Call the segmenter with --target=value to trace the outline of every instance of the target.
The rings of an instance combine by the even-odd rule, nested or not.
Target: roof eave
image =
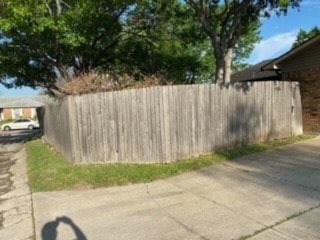
[[[275,61],[277,60],[272,61],[274,62],[269,63],[266,65],[262,67],[261,66],[261,71],[270,71],[275,70],[273,71],[281,70],[281,69],[277,64],[279,63]]]
[[[317,35],[317,36],[309,40],[297,47],[289,51],[277,58],[273,61],[267,64],[260,69],[264,70],[280,70],[281,68],[281,63],[292,56],[300,52],[311,45],[318,41],[320,41],[320,35]]]

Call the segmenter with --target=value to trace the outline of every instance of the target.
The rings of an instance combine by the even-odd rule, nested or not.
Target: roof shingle
[[[0,97],[0,108],[19,108],[36,107],[40,107],[44,105],[45,105],[46,102],[48,102],[48,98],[43,96],[33,96],[35,97],[29,96],[31,97]]]
[[[231,82],[248,81],[253,81],[272,80],[280,80],[282,75],[278,72],[274,70],[262,71],[262,67],[269,63],[273,61],[275,59],[268,59],[270,60],[265,60],[259,63],[245,69],[241,71],[235,73],[231,75]]]

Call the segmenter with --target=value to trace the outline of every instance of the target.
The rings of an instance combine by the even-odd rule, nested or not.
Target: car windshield
[[[13,122],[15,123],[28,122],[31,120],[25,119],[20,119]]]

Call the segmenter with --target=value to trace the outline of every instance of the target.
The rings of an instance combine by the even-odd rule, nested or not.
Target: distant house
[[[296,81],[300,83],[303,113],[303,127],[305,132],[320,132],[320,34],[279,57],[275,59],[265,61],[239,72],[234,74],[231,78],[232,81],[250,81],[273,80]]]
[[[38,96],[34,96],[36,97],[0,97],[0,120],[10,120],[22,118],[34,118],[37,116],[36,109],[39,107],[43,106],[46,100],[44,97]]]
[[[262,67],[269,63],[273,61],[275,59],[268,59],[270,60],[265,60],[247,68],[241,71],[234,73],[231,77],[231,82],[253,81],[277,80],[281,80],[281,72],[277,70],[272,69],[270,70],[262,70]]]

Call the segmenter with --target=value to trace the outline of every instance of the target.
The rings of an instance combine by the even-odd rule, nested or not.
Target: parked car
[[[20,119],[13,121],[15,122],[10,123],[6,123],[1,126],[1,130],[6,131],[21,129],[27,129],[31,130],[35,128],[39,128],[39,123],[36,121],[29,119],[23,118],[25,119]]]

